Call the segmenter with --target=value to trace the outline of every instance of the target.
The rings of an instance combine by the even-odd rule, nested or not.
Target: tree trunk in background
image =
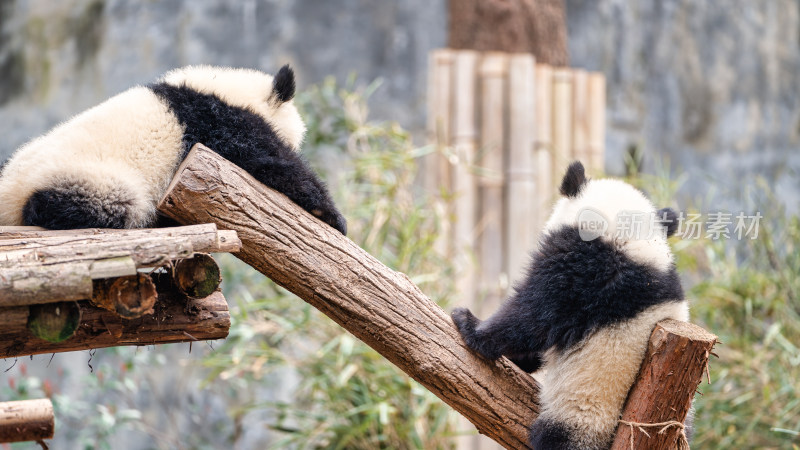
[[[557,66],[567,66],[569,62],[567,46],[566,11],[564,0],[449,0],[449,47],[456,49],[471,49],[485,51],[522,52],[533,53],[537,62]]]

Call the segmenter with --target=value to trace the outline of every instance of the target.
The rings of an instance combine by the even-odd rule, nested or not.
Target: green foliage
[[[765,182],[760,180],[749,189],[746,215],[761,214],[757,239],[748,239],[712,240],[705,237],[695,240],[672,239],[678,269],[688,286],[687,295],[690,301],[692,320],[717,335],[720,341],[714,349],[719,358],[712,357],[709,364],[711,383],[699,385],[701,395],[695,399],[696,416],[693,448],[800,448],[800,293],[800,217],[788,214],[783,205],[776,200]],[[653,176],[632,172],[634,176],[630,181],[647,192],[659,207],[674,197],[683,179],[671,180],[666,171]],[[694,213],[705,210],[704,219],[713,208],[683,207],[684,212]]]
[[[452,413],[441,401],[378,354],[308,305],[261,276],[226,258],[222,263],[228,300],[236,302],[231,333],[224,345],[205,360],[211,371],[211,379],[238,380],[244,383],[264,379],[289,366],[300,381],[296,389],[283,401],[244,403],[238,413],[244,415],[261,408],[278,412],[268,426],[277,434],[272,447],[351,449],[398,448],[445,448],[450,446]],[[298,102],[309,127],[305,150],[332,185],[337,204],[347,217],[349,237],[389,267],[405,273],[436,301],[443,303],[451,291],[449,264],[438,257],[432,250],[437,234],[437,219],[423,196],[415,192],[412,185],[418,159],[430,150],[413,147],[409,134],[393,123],[376,123],[367,121],[366,99],[375,84],[362,91],[352,90],[352,79],[345,88],[339,88],[331,79],[299,96]]]
[[[703,397],[697,401],[697,432],[694,444],[702,448],[800,448],[800,312],[800,217],[787,215],[783,207],[773,200],[767,200],[759,209],[766,217],[762,219],[757,239],[747,239],[728,246],[721,242],[704,242],[705,254],[699,256],[698,268],[703,280],[691,289],[694,319],[718,335],[721,342],[715,350],[720,357],[711,361],[711,385],[702,387]]]

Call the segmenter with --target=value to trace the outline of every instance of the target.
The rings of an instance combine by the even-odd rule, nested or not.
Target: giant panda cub
[[[15,152],[0,173],[0,225],[33,225],[53,229],[92,228],[137,228],[157,225],[156,207],[181,162],[195,143],[202,143],[245,170],[266,185],[283,193],[295,203],[342,233],[346,234],[346,222],[335,206],[325,186],[297,151],[303,139],[305,126],[292,100],[295,92],[294,73],[288,66],[282,67],[274,77],[256,70],[200,66],[192,66],[170,71],[153,84],[131,88],[59,125],[48,133],[27,143]]]
[[[610,446],[628,392],[637,374],[655,323],[664,319],[688,320],[688,310],[667,240],[677,229],[676,213],[667,208],[657,211],[643,194],[626,183],[611,179],[590,180],[585,177],[583,165],[577,161],[569,166],[560,188],[562,195],[546,225],[525,279],[516,286],[515,292],[488,320],[480,321],[467,308],[453,310],[452,317],[466,344],[491,361],[505,355],[526,371],[535,371],[543,364],[545,370],[541,393],[542,411],[530,430],[531,447],[542,450],[605,449]]]

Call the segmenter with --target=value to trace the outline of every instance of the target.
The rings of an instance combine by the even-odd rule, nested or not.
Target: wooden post
[[[709,355],[717,340],[716,336],[692,324],[673,320],[666,320],[658,323],[651,336],[646,354],[636,381],[629,393],[617,432],[612,449],[617,450],[676,449],[683,434],[683,425],[696,390],[706,371]]]
[[[567,69],[558,69],[553,72],[552,124],[553,170],[552,174],[554,191],[558,191],[558,185],[572,159],[572,72]]]
[[[53,407],[50,398],[29,400],[4,402],[0,403],[0,443],[6,443],[28,441],[39,441],[52,438],[54,434],[54,416]]]
[[[484,54],[479,67],[481,91],[481,124],[479,162],[481,176],[477,178],[479,194],[478,232],[479,270],[479,291],[480,298],[475,308],[480,316],[487,315],[497,309],[505,293],[505,284],[504,252],[503,201],[505,141],[506,105],[506,79],[508,68],[508,59],[505,53],[492,52]]]
[[[600,73],[591,73],[588,77],[588,105],[589,115],[588,142],[589,161],[587,167],[590,174],[600,175],[605,173],[605,141],[606,119],[606,83],[604,75]]]
[[[505,240],[504,244],[506,273],[512,281],[521,277],[528,260],[528,253],[535,245],[540,204],[537,200],[535,167],[534,163],[535,153],[534,141],[536,130],[534,93],[535,75],[535,63],[532,55],[518,54],[512,56],[509,63],[509,138],[506,174],[507,185],[505,203]]]
[[[589,120],[590,120],[588,108],[588,75],[586,71],[578,69],[573,70],[572,85],[572,159],[581,161],[584,164],[590,164],[590,156],[588,146]]]
[[[527,444],[528,429],[538,412],[537,387],[534,381],[507,360],[487,361],[474,354],[465,345],[447,313],[429,299],[404,275],[386,267],[351,241],[300,208],[283,195],[264,186],[242,170],[210,150],[198,146],[188,155],[159,206],[160,211],[181,223],[216,222],[220,227],[237,231],[244,247],[236,256],[314,306],[380,353],[469,419],[483,433],[509,448],[524,448]]]
[[[552,115],[553,111],[552,98],[552,89],[553,85],[552,76],[553,72],[551,66],[537,64],[535,75],[535,128],[536,132],[535,139],[536,185],[537,201],[536,208],[538,212],[536,228],[538,233],[543,229],[548,213],[551,209],[551,205],[554,199],[553,163],[552,126]]]

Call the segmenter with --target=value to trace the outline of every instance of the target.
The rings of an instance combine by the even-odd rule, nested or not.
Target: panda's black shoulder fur
[[[305,160],[282,140],[270,124],[254,111],[228,104],[216,95],[202,93],[184,85],[176,86],[161,82],[147,86],[165,102],[184,128],[183,143],[183,159],[195,143],[202,143],[249,173],[266,185],[281,192],[307,211],[312,213],[344,234],[346,230],[345,220],[336,208],[324,184],[316,175]],[[286,96],[290,94],[288,85],[284,87],[281,95]],[[291,71],[287,72],[283,74],[289,77]],[[292,82],[291,95],[294,90]]]
[[[503,354],[526,370],[535,371],[541,364],[541,355],[551,347],[563,353],[596,330],[631,319],[651,305],[683,301],[683,292],[677,272],[673,267],[665,272],[635,261],[610,244],[600,239],[583,241],[576,226],[565,226],[544,234],[538,249],[534,254],[526,277],[516,286],[515,293],[488,319],[481,321],[465,308],[455,308],[452,317],[467,345],[489,359],[497,359]]]
[[[572,346],[594,330],[632,318],[648,307],[662,303],[683,300],[683,293],[678,274],[674,267],[664,272],[633,260],[610,244],[600,239],[583,241],[576,226],[564,226],[545,236],[533,257],[527,276],[521,284],[517,286],[513,301],[525,310],[525,314],[536,322],[535,327],[543,332],[544,349],[554,347],[562,351]]]

